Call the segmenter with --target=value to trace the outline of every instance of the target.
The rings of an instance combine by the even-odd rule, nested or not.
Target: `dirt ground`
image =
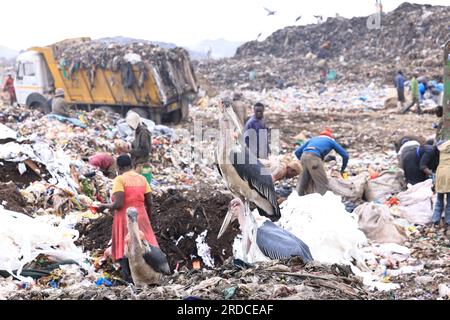
[[[17,187],[14,183],[11,182],[7,183],[0,183],[0,205],[3,205],[4,208],[11,211],[23,213],[28,214],[30,210],[27,207],[26,201],[20,193]]]
[[[282,146],[282,153],[291,153],[295,148],[295,137],[303,131],[308,132],[311,136],[319,134],[326,127],[332,129],[337,141],[350,152],[350,157],[358,157],[361,152],[385,152],[393,149],[393,141],[407,134],[420,135],[427,137],[436,133],[431,124],[439,122],[435,114],[425,113],[419,116],[410,112],[404,115],[396,113],[394,109],[376,110],[336,110],[331,108],[323,110],[314,110],[306,112],[300,110],[296,111],[280,111],[274,112],[270,110],[265,112],[265,118],[268,128],[279,130],[279,135]],[[201,122],[204,128],[219,128],[218,120],[208,115],[198,114],[195,119]],[[247,111],[247,118],[253,114],[249,107]]]
[[[12,181],[16,184],[21,188],[27,187],[31,183],[36,181],[40,181],[41,179],[36,173],[31,170],[27,169],[22,176],[18,169],[18,163],[10,162],[1,160],[2,166],[0,163],[0,182],[4,182],[6,183]]]
[[[318,134],[324,127],[328,127],[332,129],[336,136],[338,141],[345,147],[354,149],[358,151],[385,151],[391,147],[394,139],[406,134],[424,135],[425,136],[433,135],[435,131],[432,127],[432,123],[439,121],[434,115],[426,114],[419,116],[412,114],[401,115],[397,114],[390,114],[384,111],[372,112],[360,112],[356,113],[352,112],[333,111],[333,112],[281,113],[274,113],[266,115],[268,126],[272,128],[280,128],[280,135],[282,142],[293,143],[293,138],[303,130],[309,130],[314,134]],[[411,128],[412,123],[420,124]]]
[[[167,256],[172,270],[176,268],[178,263],[178,268],[185,266],[192,269],[192,262],[199,259],[203,267],[203,261],[198,258],[196,239],[203,231],[208,230],[206,241],[211,249],[211,256],[217,265],[222,265],[226,259],[232,256],[232,246],[233,240],[239,231],[236,223],[217,241],[217,235],[227,211],[228,205],[232,198],[219,192],[201,190],[182,191],[172,190],[160,197],[154,198],[154,211],[151,218],[153,228],[160,246]],[[87,225],[76,225],[81,235],[76,245],[82,245],[87,250],[106,249],[111,236],[111,230],[113,219],[111,215],[106,215],[101,218]],[[189,232],[193,235],[188,236]],[[174,244],[178,241],[178,245]]]

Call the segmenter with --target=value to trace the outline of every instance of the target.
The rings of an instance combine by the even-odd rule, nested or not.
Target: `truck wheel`
[[[48,102],[46,98],[40,94],[36,93],[31,93],[27,99],[26,104],[28,108],[33,109],[37,109],[41,111],[42,113],[47,114],[51,113],[51,107]]]
[[[116,111],[113,107],[109,106],[101,106],[97,108],[104,111],[107,113],[116,113]]]
[[[162,113],[160,112],[151,112],[151,120],[157,125],[163,124],[162,123]]]
[[[170,113],[171,118],[171,122],[174,124],[179,124],[181,122],[182,118],[182,112],[181,110],[177,110]]]
[[[128,111],[132,111],[136,113],[141,117],[147,119],[149,119],[149,111],[145,108],[132,108]]]
[[[187,97],[183,97],[181,101],[181,108],[182,120],[187,120],[189,116],[189,101]]]

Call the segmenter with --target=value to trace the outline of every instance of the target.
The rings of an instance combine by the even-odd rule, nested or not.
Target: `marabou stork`
[[[227,228],[230,223],[237,219],[239,223],[242,234],[242,244],[243,260],[248,263],[261,262],[269,259],[276,260],[281,260],[288,259],[292,257],[300,257],[305,263],[313,260],[309,247],[297,237],[288,231],[278,226],[269,220],[266,220],[259,228],[254,216],[250,211],[248,206],[244,206],[243,202],[239,198],[235,198],[230,202],[228,211],[225,219],[219,232],[218,238],[220,238]]]
[[[126,239],[125,254],[127,257],[129,262],[129,266],[134,284],[160,284],[162,279],[162,273],[166,274],[170,274],[170,268],[166,256],[160,249],[149,244],[145,241],[142,233],[139,229],[138,223],[137,221],[138,213],[136,209],[132,207],[128,208],[126,213],[128,233]]]
[[[238,136],[242,137],[243,131],[242,127],[232,107],[232,103],[228,100],[223,100],[220,106],[220,135],[218,143],[217,156],[217,160],[219,172],[225,181],[229,189],[235,196],[254,203],[257,207],[260,215],[268,217],[273,221],[277,221],[281,216],[273,183],[272,178],[270,173],[264,174],[264,167],[249,150],[245,144],[238,142]]]

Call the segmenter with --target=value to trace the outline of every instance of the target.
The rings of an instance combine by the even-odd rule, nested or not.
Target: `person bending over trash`
[[[117,173],[116,172],[116,166],[114,157],[111,154],[107,153],[97,153],[87,158],[83,158],[84,161],[88,161],[90,165],[100,170],[106,177],[111,178],[115,178]]]
[[[133,112],[129,112],[126,119],[126,123],[129,125],[132,130],[135,130],[135,140],[133,141],[131,150],[129,152],[131,156],[133,168],[139,173],[142,173],[142,168],[146,166],[150,166],[150,157],[152,145],[152,139],[151,134],[147,128],[142,122],[141,117],[137,113]]]
[[[450,230],[448,229],[450,222],[450,141],[448,141],[438,146],[440,152],[439,157],[439,164],[437,168],[436,174],[435,189],[437,193],[437,197],[433,214],[432,218],[432,222],[435,229],[438,229],[440,226],[442,213],[445,212],[445,232],[447,237],[450,237]],[[444,208],[444,197],[446,201],[445,211]]]
[[[331,150],[335,150],[342,157],[343,161],[341,169],[341,174],[343,174],[347,166],[349,158],[348,154],[344,148],[335,141],[331,129],[326,129],[319,134],[320,135],[311,139],[295,150],[295,155],[301,162],[303,170],[297,184],[297,191],[300,196],[316,192],[324,195],[329,189],[327,175],[324,168],[323,160]]]
[[[69,118],[71,118],[71,113],[69,105],[65,102],[64,97],[65,97],[65,93],[64,89],[58,88],[55,92],[55,96],[52,102],[51,109],[52,107],[52,113],[61,116]]]
[[[401,167],[404,171],[406,183],[413,185],[424,181],[428,179],[433,178],[433,172],[437,169],[439,162],[439,149],[435,146],[426,144],[426,145],[411,148],[401,153],[400,157],[401,157],[400,161]]]
[[[127,218],[126,213],[128,208],[135,208],[138,214],[137,217],[138,226],[143,235],[144,240],[150,245],[159,249],[159,246],[151,225],[149,217],[152,210],[152,200],[151,189],[145,177],[133,171],[131,159],[128,155],[120,155],[117,160],[117,164],[119,175],[113,180],[112,200],[113,204],[102,204],[99,209],[111,209],[114,213],[114,217],[112,229],[112,256],[113,260],[121,265],[121,270],[124,280],[131,282],[131,276],[128,259],[125,255],[125,239],[128,233],[127,226]]]

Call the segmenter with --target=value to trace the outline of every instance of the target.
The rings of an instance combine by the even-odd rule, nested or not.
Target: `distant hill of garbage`
[[[431,77],[442,74],[443,57],[442,46],[450,37],[450,6],[437,6],[403,3],[396,9],[388,13],[381,14],[379,25],[368,24],[369,17],[358,17],[347,19],[342,17],[330,18],[320,24],[287,27],[275,32],[264,41],[251,41],[240,46],[233,58],[214,61],[198,63],[198,71],[215,87],[258,89],[274,87],[278,85],[301,84],[319,80],[318,60],[322,57],[328,61],[328,68],[335,71],[337,81],[346,82],[351,81],[358,82],[370,79],[382,83],[391,83],[397,69],[403,69],[408,77],[414,71]]]

